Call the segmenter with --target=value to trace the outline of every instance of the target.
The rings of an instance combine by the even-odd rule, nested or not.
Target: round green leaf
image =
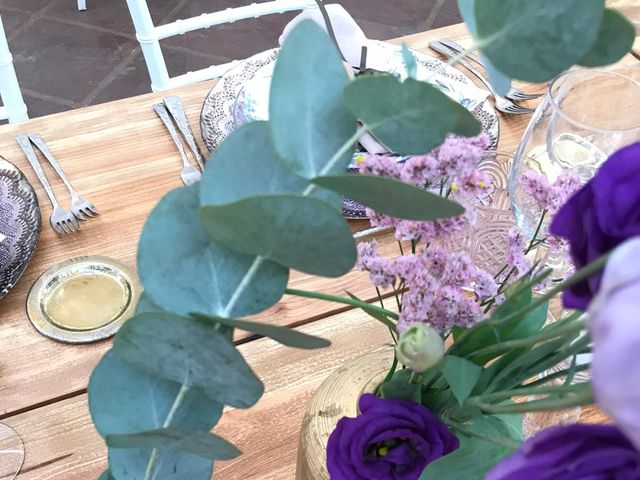
[[[272,260],[288,267],[312,274],[330,277],[337,277],[346,273],[353,267],[356,257],[355,245],[350,228],[339,212],[323,201],[312,198],[294,195],[270,195],[250,198],[229,204],[217,206],[202,206],[201,211],[201,221],[204,229],[212,240],[241,252],[254,255],[266,260]]]
[[[126,322],[115,338],[113,348],[116,355],[133,366],[153,376],[200,389],[212,399],[239,408],[245,408],[255,404],[262,394],[263,386],[233,344],[213,323],[191,317],[187,318],[169,314],[155,313],[146,313],[134,317]]]
[[[635,28],[628,20],[617,11],[610,9],[605,9],[604,15],[597,40],[587,54],[580,59],[579,64],[588,67],[594,67],[607,65],[615,63],[627,54],[634,44],[635,36]]]
[[[288,280],[288,270],[281,265],[268,261],[261,261],[259,266],[255,268],[256,257],[238,252],[212,242],[201,228],[198,216],[199,203],[197,186],[179,188],[167,194],[154,209],[147,220],[140,238],[138,256],[138,272],[145,290],[144,296],[164,310],[181,315],[196,311],[222,316],[242,316],[257,313],[276,303],[284,293]]]
[[[103,357],[94,370],[89,381],[88,391],[89,409],[97,431],[102,436],[136,432],[155,429],[162,427],[181,388],[180,383],[160,379],[131,366],[110,350]],[[210,430],[218,421],[222,413],[222,404],[210,398],[197,388],[191,388],[173,417],[172,425],[206,431]]]
[[[481,125],[469,111],[430,84],[409,78],[402,82],[390,74],[373,76],[360,77],[345,88],[344,93],[347,106],[381,142],[398,154],[405,155],[424,154],[441,144],[450,133],[462,136],[475,136],[481,132]]]
[[[577,0],[547,1],[543,2],[528,0],[475,0],[475,19],[477,28],[476,41],[497,70],[513,78],[534,82],[543,82],[551,79],[578,62],[584,57],[594,44],[597,38],[604,12],[604,0]]]
[[[312,21],[304,21],[294,28],[289,35],[278,56],[271,82],[269,116],[275,146],[277,151],[291,169],[300,176],[311,178],[319,175],[344,171],[351,160],[352,152],[347,150],[332,166],[327,163],[356,132],[356,120],[345,107],[341,92],[348,81],[345,68],[335,47],[324,30]]]
[[[226,326],[251,332],[271,339],[287,346],[304,349],[315,349],[324,348],[330,346],[331,342],[325,339],[307,334],[296,329],[274,325],[238,319],[230,319],[211,316],[204,316],[196,313],[192,315],[198,318],[203,318]]]
[[[108,351],[94,370],[89,382],[88,392],[90,412],[97,431],[104,437],[109,435],[134,432],[162,427],[180,390],[181,384],[159,379],[133,367],[116,356],[112,351]],[[223,404],[212,400],[199,389],[193,388],[188,391],[173,418],[172,425],[207,432],[217,423],[222,413]],[[157,478],[172,480],[180,480],[184,478],[209,480],[212,472],[212,461],[171,450],[162,450],[159,454],[156,466]],[[118,479],[135,479],[144,478],[152,449],[148,448],[110,450],[109,457],[110,469]]]
[[[283,193],[301,194],[309,185],[309,180],[295,174],[287,168],[275,152],[271,138],[271,134],[268,122],[253,122],[239,127],[226,138],[216,150],[206,166],[200,185],[200,201],[202,205],[217,205],[233,202],[253,196]],[[312,196],[326,200],[337,208],[341,209],[341,201],[338,195],[323,189],[315,189]]]
[[[111,448],[147,448],[170,449],[199,456],[206,459],[217,460],[230,460],[240,455],[240,451],[224,439],[208,432],[182,428],[164,428],[128,434],[113,434],[106,437],[107,445]]]
[[[389,177],[366,175],[340,175],[334,176],[319,177],[313,180],[313,183],[350,197],[382,214],[409,220],[422,221],[436,220],[464,214],[464,208],[458,204],[420,188]]]

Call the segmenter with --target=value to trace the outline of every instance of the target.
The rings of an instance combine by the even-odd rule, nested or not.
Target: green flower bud
[[[414,372],[421,373],[436,364],[443,358],[445,350],[444,342],[438,333],[431,327],[424,324],[416,323],[405,330],[400,337],[396,349],[397,360]]]

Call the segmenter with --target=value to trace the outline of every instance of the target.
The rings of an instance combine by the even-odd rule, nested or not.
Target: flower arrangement
[[[594,349],[593,371],[596,397],[618,422],[634,446],[638,447],[637,424],[633,424],[634,391],[610,395],[622,376],[598,380],[596,373],[613,369],[597,352],[637,346],[637,336],[625,334],[633,301],[621,286],[634,283],[630,274],[621,279],[615,252],[601,282],[591,276],[603,268],[610,250],[634,234],[635,210],[624,210],[627,188],[610,219],[603,219],[594,194],[579,192],[555,217],[561,219],[576,201],[590,239],[568,238],[580,271],[542,296],[533,297],[532,290],[548,273],[527,267],[521,235],[512,233],[514,280],[497,282],[471,264],[464,252],[450,254],[437,246],[437,240],[471,220],[468,195],[482,195],[488,184],[472,163],[484,144],[479,122],[465,109],[429,83],[382,74],[362,75],[350,81],[339,54],[326,33],[313,22],[302,22],[291,31],[278,56],[271,84],[268,122],[253,122],[236,129],[214,152],[199,184],[170,191],[149,215],[140,238],[137,265],[144,292],[135,314],[115,336],[113,345],[93,371],[88,388],[90,412],[96,428],[109,448],[109,467],[100,480],[205,480],[211,478],[215,461],[233,459],[241,453],[226,440],[211,433],[225,407],[249,408],[259,400],[265,388],[233,343],[234,330],[249,331],[297,349],[326,348],[328,341],[290,329],[245,319],[275,305],[284,294],[318,298],[358,307],[389,326],[398,345],[396,358],[410,368],[392,371],[375,396],[362,397],[360,419],[344,421],[330,447],[330,467],[335,478],[438,478],[478,478],[521,445],[517,415],[525,411],[583,404],[593,399],[590,384],[547,385],[548,377],[526,383],[556,363],[592,349],[585,320],[579,312],[545,327],[547,299],[565,288],[587,300],[598,290],[601,300],[592,305],[617,306],[625,322],[613,325],[605,307],[591,320]],[[502,0],[459,0],[461,12],[487,62],[493,82],[501,93],[509,89],[511,78],[545,82],[574,65],[596,66],[615,62],[632,47],[634,26],[599,0],[509,0],[508,10]],[[373,222],[391,225],[415,245],[405,260],[389,263],[377,256],[373,245],[360,247],[360,265],[370,270],[381,286],[392,285],[403,301],[400,313],[351,298],[287,289],[290,269],[328,277],[339,277],[354,268],[358,251],[352,233],[340,210],[340,195],[346,195],[375,211]],[[382,158],[365,162],[363,175],[345,174],[359,138],[368,131],[399,155],[413,158],[398,171]],[[597,449],[604,435],[618,439],[614,457],[633,468],[637,451],[610,429],[596,430],[588,448]],[[520,458],[492,475],[527,467],[540,450],[535,443],[523,445]],[[547,398],[514,404],[510,397],[541,393]],[[469,302],[464,292],[467,284],[473,282],[477,299]],[[417,240],[434,243],[425,256],[417,250]],[[574,363],[558,375],[570,378],[581,368]],[[551,473],[561,452],[554,457],[543,456]],[[562,224],[552,224],[551,233],[563,235]],[[437,193],[413,184],[432,183]],[[635,244],[624,244],[618,252],[627,252]],[[454,340],[445,348],[443,334]]]
[[[441,222],[412,223],[371,213],[372,224],[394,225],[398,240],[411,240],[412,252],[390,260],[378,256],[372,243],[359,244],[359,266],[368,272],[379,293],[389,288],[397,301],[398,316],[388,312],[386,322],[395,322],[395,358],[390,372],[377,390],[377,398],[367,393],[360,398],[360,417],[340,420],[327,445],[327,467],[332,480],[459,478],[461,470],[471,477],[492,480],[530,479],[640,478],[640,397],[627,387],[630,378],[636,378],[628,367],[640,344],[633,312],[638,305],[640,242],[640,218],[629,213],[639,206],[640,196],[630,190],[640,171],[640,142],[615,153],[582,189],[570,171],[552,185],[535,175],[525,175],[526,189],[539,200],[542,211],[555,213],[549,232],[567,239],[578,272],[540,297],[531,296],[531,288],[550,274],[527,261],[522,234],[510,232],[509,266],[516,274],[499,285],[492,275],[476,268],[466,253],[449,253],[435,242],[455,233],[460,216],[445,221],[449,228],[440,229]],[[618,422],[618,426],[572,424],[545,429],[523,443],[521,414],[591,404],[594,400]],[[477,164],[483,141],[448,139],[444,158],[438,148],[429,156],[435,165],[454,156],[469,165]],[[385,159],[372,158],[362,163],[362,170],[406,178],[403,169],[413,169],[417,161],[390,167]],[[565,307],[581,309],[556,322],[545,324],[548,299],[562,291]],[[464,194],[478,195],[477,185],[450,174]],[[590,369],[593,382],[576,382],[576,371]],[[593,352],[592,363],[577,365],[577,355]],[[472,202],[466,204],[465,222],[472,216]],[[489,463],[481,461],[481,451],[491,456]],[[529,244],[541,244],[543,239],[533,238]],[[488,188],[488,179],[481,179],[482,188]],[[597,270],[607,261],[604,275]],[[453,191],[449,183],[440,191]],[[524,395],[535,399],[515,401]],[[559,366],[569,358],[569,368]],[[478,144],[478,150],[469,149],[469,144]],[[467,177],[480,178],[472,170]],[[409,181],[424,181],[414,176]]]

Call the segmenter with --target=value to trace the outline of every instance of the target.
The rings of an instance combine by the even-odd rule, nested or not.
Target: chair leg
[[[78,10],[82,11],[85,10],[86,10],[86,0],[78,0]]]
[[[12,57],[8,47],[1,16],[0,19],[0,98],[4,106],[2,110],[8,118],[9,122],[15,122],[28,119],[26,106],[23,99],[13,65],[12,61]],[[4,118],[4,115],[0,115],[0,118]]]

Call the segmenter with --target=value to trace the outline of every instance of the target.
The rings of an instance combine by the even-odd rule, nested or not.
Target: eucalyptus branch
[[[285,294],[302,297],[322,300],[349,305],[352,306],[357,307],[377,313],[396,320],[400,317],[398,314],[392,311],[384,309],[363,301],[315,292],[286,288]]]

